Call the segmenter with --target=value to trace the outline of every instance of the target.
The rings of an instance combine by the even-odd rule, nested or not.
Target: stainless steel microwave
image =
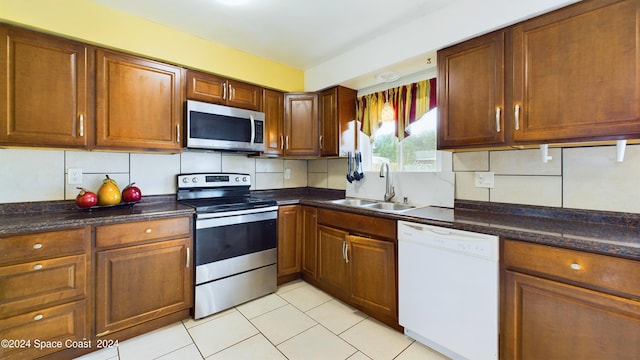
[[[265,114],[260,112],[201,102],[187,99],[187,106],[186,147],[196,149],[220,150],[244,152],[263,152],[265,148],[264,138],[265,124]]]

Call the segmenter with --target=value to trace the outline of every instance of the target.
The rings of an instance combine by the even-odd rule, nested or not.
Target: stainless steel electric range
[[[195,208],[194,260],[195,264],[195,302],[193,315],[196,320],[275,291],[277,286],[277,220],[278,208],[275,201],[252,198],[250,192],[251,179],[249,174],[231,173],[197,173],[193,174],[178,174],[177,179],[177,200],[181,203]]]

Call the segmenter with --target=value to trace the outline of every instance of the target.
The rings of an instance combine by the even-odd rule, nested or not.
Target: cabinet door
[[[312,280],[316,278],[317,260],[317,213],[316,208],[312,207],[302,206],[302,261],[301,268],[302,274]]]
[[[617,1],[609,0],[584,2],[525,22],[515,27],[513,33],[514,85],[514,106],[520,106],[518,125],[514,132],[514,141],[522,143],[581,139],[586,140],[610,139],[632,134],[640,134],[640,20],[640,2],[636,0]]]
[[[317,96],[313,93],[291,93],[285,95],[285,155],[290,156],[317,156],[319,152],[319,136],[318,115]]]
[[[504,54],[505,32],[499,31],[473,39],[438,52],[438,148],[443,149],[470,146],[504,144],[506,140],[504,128]]]
[[[96,332],[99,336],[123,329],[191,307],[193,288],[189,256],[190,250],[190,238],[185,238],[96,252]]]
[[[299,206],[293,205],[280,207],[278,211],[278,242],[277,247],[278,259],[277,270],[278,276],[300,273],[301,255],[300,229],[299,222]]]
[[[338,137],[339,130],[337,104],[338,91],[337,88],[333,88],[319,93],[319,110],[320,132],[320,152],[321,156],[338,156]]]
[[[355,115],[356,91],[342,86],[338,86],[319,93],[319,110],[320,132],[320,148],[321,156],[338,156],[340,153],[340,146],[343,141],[343,137],[348,128],[348,123],[355,119]],[[354,138],[347,141],[351,144],[356,144],[357,136],[356,132],[353,133]]]
[[[228,97],[227,104],[230,106],[248,109],[258,111],[262,111],[262,88],[254,85],[232,80],[227,80],[228,91],[227,89]]]
[[[125,54],[104,50],[98,50],[97,54],[96,127],[96,145],[100,147],[130,149],[141,149],[175,151],[181,149],[180,126],[182,119],[181,68]]]
[[[215,75],[188,70],[186,76],[187,80],[186,93],[186,97],[190,99],[225,105],[227,96],[226,91],[227,84],[226,79]]]
[[[350,283],[350,295],[352,302],[368,309],[379,318],[380,316],[397,322],[397,297],[395,249],[394,242],[373,239],[349,235],[348,240],[347,256],[349,265]]]
[[[284,93],[277,91],[267,89],[263,89],[263,111],[265,114],[265,154],[278,155],[284,155],[284,131],[283,127],[284,123]]]
[[[345,299],[348,289],[348,271],[346,259],[345,259],[347,232],[320,225],[317,228],[318,254],[318,262],[317,277],[320,287],[335,296]]]
[[[503,327],[502,356],[507,359],[640,359],[640,302],[585,289],[578,287],[506,270],[505,289],[505,313]]]
[[[5,45],[0,48],[0,96],[3,100],[0,109],[0,143],[10,145],[83,147],[88,144],[88,136],[94,115],[91,110],[93,101],[92,90],[93,85],[92,76],[94,58],[84,44],[74,42],[8,26],[0,26],[0,36]]]

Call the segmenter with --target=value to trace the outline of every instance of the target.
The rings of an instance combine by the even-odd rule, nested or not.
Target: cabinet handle
[[[285,146],[286,150],[289,150],[289,136],[286,136],[285,138],[286,144]]]
[[[223,85],[223,90],[222,99],[225,100],[226,100],[227,90],[227,88],[226,83],[224,87]]]
[[[177,142],[179,145],[181,141],[181,137],[180,124],[176,124],[176,132]]]
[[[38,250],[36,249],[41,249],[43,245],[39,243],[37,243],[33,245],[33,249]]]
[[[573,263],[569,266],[573,269],[575,270],[579,270],[583,267],[579,264],[577,263]]]
[[[44,318],[45,317],[41,314],[36,314],[38,315],[35,315],[33,319],[34,321],[38,321]]]
[[[348,249],[348,245],[346,241],[345,244],[345,252],[344,250],[345,262],[348,263],[349,263]]]
[[[515,106],[514,112],[515,128],[516,131],[519,130],[519,123],[520,107],[517,103]]]
[[[320,135],[319,140],[320,145],[320,149],[323,149],[323,137],[324,136]]]
[[[496,132],[499,133],[501,132],[500,119],[501,109],[500,107],[496,107]]]
[[[152,233],[152,229],[150,228],[148,228],[143,231],[148,234]]]
[[[37,264],[33,266],[33,270],[41,270],[43,267],[43,265],[41,264]]]
[[[84,137],[84,116],[85,115],[81,114],[79,116],[79,135],[80,137]]]
[[[234,93],[234,89],[231,84],[228,84],[229,90],[229,99],[227,100],[232,101]]]
[[[280,149],[283,150],[284,148],[284,136],[281,135],[280,138]]]
[[[188,246],[186,249],[186,267],[189,268],[190,266],[190,249]]]
[[[347,261],[346,260],[345,255],[346,243],[343,239],[343,243],[342,250],[343,260]]]

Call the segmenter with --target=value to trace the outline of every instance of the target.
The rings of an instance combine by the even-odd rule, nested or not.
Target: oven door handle
[[[249,214],[242,214],[224,217],[220,217],[204,219],[200,218],[196,220],[196,229],[204,229],[214,227],[233,225],[252,222],[263,221],[277,219],[277,211],[268,211],[270,212],[265,212]]]

